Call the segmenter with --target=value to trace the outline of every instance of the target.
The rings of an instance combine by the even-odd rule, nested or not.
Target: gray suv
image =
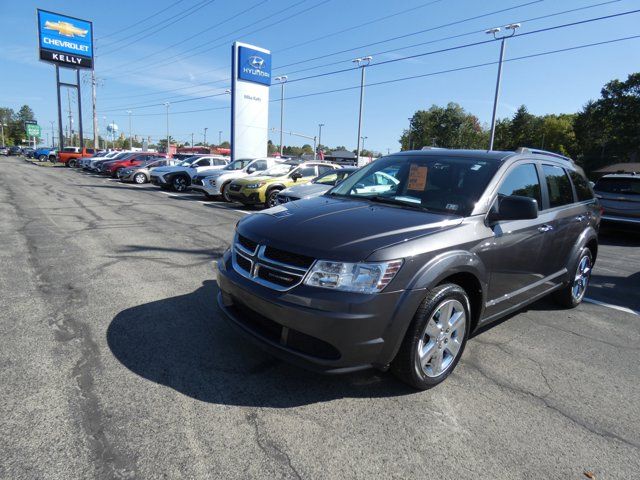
[[[219,287],[218,304],[232,324],[275,355],[307,367],[335,374],[371,367],[391,371],[417,389],[427,389],[444,380],[455,367],[472,332],[552,292],[561,305],[571,309],[582,301],[598,251],[597,237],[601,211],[583,171],[568,158],[539,150],[519,149],[515,152],[446,150],[402,152],[375,160],[320,197],[280,205],[243,218],[238,224],[233,244],[217,262]]]
[[[612,174],[610,175],[605,175],[596,182],[594,187],[595,193],[603,208],[603,223],[615,224],[625,226],[635,226],[640,227],[640,175],[636,174]]]

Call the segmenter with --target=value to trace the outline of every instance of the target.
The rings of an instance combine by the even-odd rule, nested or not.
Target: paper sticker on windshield
[[[428,167],[424,166],[420,166],[416,164],[411,164],[410,169],[407,189],[415,191],[424,191],[426,188],[428,169]]]

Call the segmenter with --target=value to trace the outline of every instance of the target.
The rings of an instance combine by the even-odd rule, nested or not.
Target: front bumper
[[[231,199],[238,202],[242,203],[246,205],[257,205],[265,203],[264,193],[260,190],[254,189],[242,189],[239,191],[233,191],[229,190],[228,194]]]
[[[243,277],[233,269],[230,252],[228,251],[217,263],[219,292],[218,305],[232,325],[275,356],[308,369],[328,373],[343,373],[372,367],[385,370],[394,358],[406,331],[424,295],[422,290],[395,291],[371,295],[346,292],[340,292],[300,285],[286,292],[275,291]]]
[[[151,175],[150,181],[152,184],[160,186],[161,185],[168,185],[167,181],[165,180],[163,176],[159,176]]]

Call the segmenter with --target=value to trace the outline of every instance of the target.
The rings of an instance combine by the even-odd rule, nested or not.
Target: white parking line
[[[634,310],[629,308],[611,304],[590,298],[585,297],[583,300],[586,302],[602,306],[616,310],[632,314],[640,317],[640,312]]]

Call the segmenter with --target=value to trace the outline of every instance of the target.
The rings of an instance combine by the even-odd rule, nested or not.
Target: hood
[[[161,167],[157,167],[153,168],[153,172],[155,173],[162,174],[169,172],[187,171],[187,167],[175,166],[165,166]]]
[[[249,176],[234,180],[234,184],[235,183],[243,185],[255,183],[259,182],[263,182],[270,183],[279,180],[285,176],[280,177],[276,177],[256,175],[251,175]]]
[[[317,196],[321,195],[326,192],[332,188],[332,186],[320,184],[309,183],[307,184],[297,185],[290,187],[286,189],[281,192],[282,194],[294,197],[301,198],[308,198]]]
[[[260,243],[265,243],[293,253],[331,260],[356,261],[366,260],[376,250],[419,237],[431,234],[459,225],[462,221],[461,217],[433,213],[406,208],[377,204],[363,200],[348,200],[324,196],[288,203],[271,208],[243,218],[238,224],[238,233]]]

